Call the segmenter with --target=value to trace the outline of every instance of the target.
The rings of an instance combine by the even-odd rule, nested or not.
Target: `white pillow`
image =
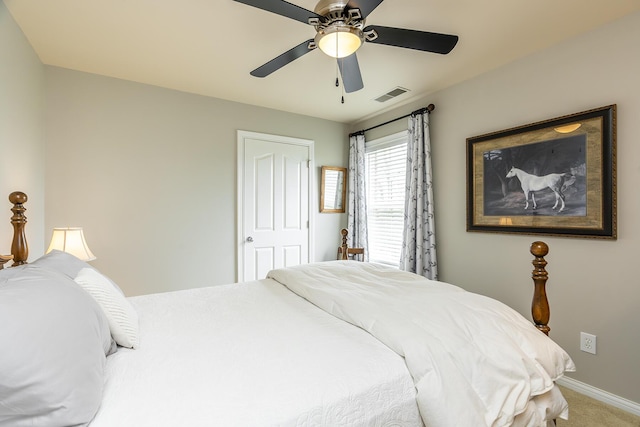
[[[121,346],[131,348],[138,348],[138,317],[135,310],[122,294],[111,284],[110,280],[97,271],[91,268],[82,268],[74,280],[95,299],[103,310],[108,321],[111,334],[116,343]]]

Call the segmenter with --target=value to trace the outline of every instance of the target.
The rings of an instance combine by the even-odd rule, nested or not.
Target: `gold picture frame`
[[[320,212],[325,213],[345,213],[346,197],[347,169],[342,167],[322,166],[321,171],[320,207]]]
[[[467,231],[513,233],[611,239],[617,239],[616,174],[616,104],[488,134],[467,138]]]

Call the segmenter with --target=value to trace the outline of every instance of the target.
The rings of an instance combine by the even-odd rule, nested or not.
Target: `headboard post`
[[[535,286],[532,304],[532,317],[537,328],[542,332],[549,336],[550,328],[548,324],[550,316],[550,311],[548,301],[546,294],[546,283],[548,278],[548,274],[545,268],[548,262],[543,258],[548,254],[549,249],[547,244],[541,241],[536,241],[531,244],[530,250],[531,254],[535,257],[532,263],[534,267],[532,277]]]
[[[11,220],[14,230],[11,252],[14,260],[12,266],[22,265],[27,263],[28,253],[28,248],[25,231],[25,226],[27,222],[27,219],[24,213],[26,209],[23,204],[27,202],[28,198],[26,194],[16,190],[9,195],[9,200],[14,206],[10,209],[13,213]]]
[[[348,247],[347,240],[348,230],[346,229],[342,229],[341,232],[342,237],[341,254],[341,259],[344,260],[348,260]]]

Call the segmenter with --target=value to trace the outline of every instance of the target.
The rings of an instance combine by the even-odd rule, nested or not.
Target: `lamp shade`
[[[74,227],[72,228],[54,228],[51,241],[46,253],[48,253],[55,249],[69,253],[84,261],[88,261],[95,260],[96,258],[87,245],[84,236],[82,227]]]
[[[361,45],[363,41],[363,36],[362,31],[358,28],[342,25],[335,24],[324,29],[319,30],[316,36],[315,41],[319,48],[327,55],[336,58],[341,58],[346,57],[354,53]]]

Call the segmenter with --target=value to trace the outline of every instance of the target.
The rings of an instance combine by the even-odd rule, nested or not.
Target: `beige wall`
[[[321,165],[344,165],[348,156],[346,126],[338,123],[110,78],[46,66],[46,239],[54,226],[83,226],[89,246],[98,258],[93,264],[119,283],[128,295],[132,295],[235,282],[236,278],[236,207],[237,129],[314,140],[317,190]],[[315,207],[315,258],[320,261],[334,257],[340,238],[339,231],[346,221],[344,215],[319,213]]]
[[[466,138],[611,104],[617,104],[618,190],[618,240],[610,241],[549,237],[542,238],[550,245],[548,290],[552,312],[550,325],[552,337],[572,355],[579,369],[573,378],[640,403],[640,289],[636,264],[640,246],[640,199],[637,188],[640,178],[640,59],[637,44],[640,39],[640,14],[636,14],[585,35],[377,117],[352,126],[351,131],[368,127],[412,111],[432,102],[437,107],[431,118],[432,147],[439,270],[442,279],[501,300],[528,316],[532,289],[529,246],[538,236],[466,233]],[[598,339],[598,355],[592,355],[579,351],[579,331],[594,333]],[[375,131],[374,137],[392,133],[407,125],[402,121]]]
[[[3,2],[0,2],[0,253],[9,255],[13,231],[10,221],[12,205],[8,202],[8,195],[16,190],[25,192],[29,198],[25,205],[28,222],[26,231],[31,253],[43,254],[44,206],[44,161],[43,150],[44,146],[42,116],[43,111],[44,77],[43,67],[35,53],[7,10]]]

